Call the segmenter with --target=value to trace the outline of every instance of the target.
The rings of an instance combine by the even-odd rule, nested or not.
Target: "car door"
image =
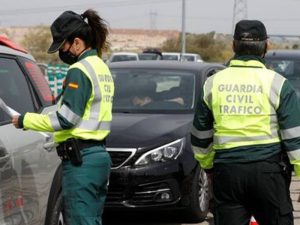
[[[21,224],[40,225],[44,219],[45,215],[44,211],[47,205],[49,189],[51,185],[52,177],[56,168],[52,168],[52,162],[57,161],[57,157],[53,154],[48,154],[43,147],[46,142],[52,137],[48,134],[17,129],[13,126],[8,115],[0,110],[0,190],[0,224],[10,225]],[[5,56],[0,56],[0,96],[8,106],[21,113],[29,112],[33,112],[37,110],[35,103],[38,101],[21,65],[15,57]]]

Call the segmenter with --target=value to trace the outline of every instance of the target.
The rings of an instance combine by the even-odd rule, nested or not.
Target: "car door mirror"
[[[225,68],[214,68],[210,70],[207,72],[207,77],[209,77],[220,71],[224,69]]]
[[[219,71],[217,69],[213,69],[209,71],[208,70],[207,77],[209,77],[216,73],[217,72]]]

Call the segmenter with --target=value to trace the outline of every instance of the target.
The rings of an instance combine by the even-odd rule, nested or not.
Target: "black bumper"
[[[188,195],[189,191],[187,186],[194,175],[193,172],[196,165],[194,160],[191,160],[188,164],[186,161],[183,165],[178,159],[171,162],[154,164],[148,166],[135,168],[130,166],[119,168],[111,172],[110,180],[106,202],[106,208],[115,208],[122,209],[138,208],[142,209],[149,208],[170,208],[168,207],[182,208],[181,200],[182,200]]]

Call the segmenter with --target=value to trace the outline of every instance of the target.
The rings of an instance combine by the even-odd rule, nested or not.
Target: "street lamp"
[[[183,55],[186,51],[186,44],[185,29],[185,10],[186,12],[185,7],[185,0],[182,0],[182,25],[181,40],[181,55]]]

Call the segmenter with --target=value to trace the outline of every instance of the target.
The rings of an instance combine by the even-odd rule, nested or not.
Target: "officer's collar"
[[[238,60],[247,61],[251,60],[255,60],[259,61],[264,64],[265,64],[265,62],[264,58],[258,56],[252,55],[235,55],[233,59]]]
[[[265,68],[265,60],[261,57],[253,55],[235,55],[233,59],[230,62],[229,66],[232,67],[250,67],[261,68]]]
[[[90,49],[92,50],[88,50],[82,53],[79,57],[78,61],[83,59],[89,56],[93,56],[98,54],[97,53],[96,49]]]

